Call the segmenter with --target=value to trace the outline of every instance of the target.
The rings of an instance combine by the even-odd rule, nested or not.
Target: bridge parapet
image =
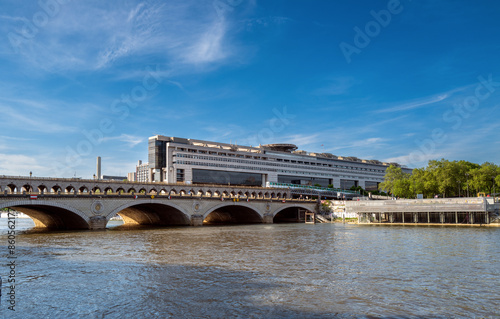
[[[271,188],[207,184],[186,184],[146,183],[122,181],[106,181],[102,180],[47,178],[31,177],[0,176],[0,194],[6,191],[11,194],[20,193],[35,193],[39,194],[54,193],[98,193],[102,194],[111,193],[122,193],[169,194],[174,195],[179,194],[183,195],[226,196],[267,197],[290,198],[291,194],[289,190],[280,188]]]

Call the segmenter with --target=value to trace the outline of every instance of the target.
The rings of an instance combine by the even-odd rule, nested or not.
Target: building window
[[[176,180],[178,182],[184,182],[185,180],[185,178],[184,169],[177,169]]]

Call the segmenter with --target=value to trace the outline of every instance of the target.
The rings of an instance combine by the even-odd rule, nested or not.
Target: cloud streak
[[[131,135],[127,134],[121,134],[120,136],[110,137],[105,137],[100,140],[102,142],[117,141],[122,142],[127,144],[132,148],[142,143],[145,139],[146,138]]]
[[[421,99],[393,107],[380,110],[377,110],[376,113],[382,113],[397,112],[411,110],[423,107],[440,102],[448,98],[450,96],[447,94],[443,94],[441,95],[435,96],[428,98]]]
[[[403,102],[399,105],[378,110],[375,111],[375,113],[388,113],[406,111],[412,110],[425,107],[429,105],[435,104],[446,100],[457,94],[465,91],[474,85],[468,85],[466,86],[459,87],[452,90],[431,96],[422,98],[407,102]]]
[[[153,1],[119,6],[95,1],[73,2],[69,5],[62,7],[61,12],[56,16],[32,39],[24,41],[20,50],[23,57],[33,67],[53,72],[99,70],[106,69],[114,65],[125,63],[143,63],[142,58],[146,56],[162,57],[164,63],[173,67],[178,64],[199,66],[206,63],[222,63],[233,55],[237,50],[234,44],[230,43],[227,38],[231,25],[227,17],[217,15],[210,1],[204,2],[190,0],[182,2],[159,2]],[[16,20],[15,17],[5,16],[4,20]]]

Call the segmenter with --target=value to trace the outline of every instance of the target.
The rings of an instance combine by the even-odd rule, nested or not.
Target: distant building
[[[141,160],[140,161],[139,159],[138,164],[136,167],[136,172],[135,174],[137,183],[138,182],[149,182],[151,181],[150,176],[149,164],[147,163],[143,164]]]
[[[223,184],[255,186],[266,186],[270,183],[277,183],[326,186],[331,185],[336,188],[348,189],[354,186],[360,186],[367,190],[376,190],[379,183],[383,182],[386,170],[391,164],[400,167],[406,172],[411,172],[411,170],[396,163],[385,163],[375,160],[364,160],[353,157],[344,157],[326,153],[313,153],[297,150],[297,146],[290,144],[272,144],[255,147],[157,135],[149,138],[149,164],[140,164],[137,169],[137,178],[139,182],[139,167],[141,167],[141,174],[148,175],[148,181],[174,183],[203,184]]]
[[[133,173],[128,173],[127,180],[130,182],[135,182],[137,181],[136,174],[135,172],[131,172]]]
[[[123,181],[127,180],[127,177],[121,176],[112,176],[104,175],[100,178],[103,180],[116,181]]]

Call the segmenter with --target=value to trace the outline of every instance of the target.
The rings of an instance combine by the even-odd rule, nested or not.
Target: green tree
[[[497,182],[497,178],[500,174],[499,167],[493,163],[485,162],[481,166],[470,171],[472,177],[471,182],[471,187],[477,191],[475,192],[483,192],[492,193],[494,186]]]
[[[379,186],[379,190],[384,190],[391,193],[396,196],[401,197],[413,197],[410,188],[410,178],[411,174],[405,173],[402,171],[401,167],[397,167],[392,165],[387,168],[386,173],[384,180]]]
[[[423,194],[425,198],[430,198],[437,194],[441,194],[445,197],[462,196],[466,196],[468,187],[472,194],[475,192],[483,192],[492,193],[494,188],[500,190],[500,166],[487,162],[480,165],[466,161],[450,161],[442,159],[440,160],[430,160],[427,167],[414,169],[411,175],[403,173],[401,168],[391,166],[387,169],[384,181],[379,188],[386,190],[399,197],[413,197],[417,194]]]
[[[410,187],[411,185],[410,174],[405,174],[408,175],[394,182],[393,194],[397,197],[406,198],[413,198],[415,197],[413,192],[411,191]]]

